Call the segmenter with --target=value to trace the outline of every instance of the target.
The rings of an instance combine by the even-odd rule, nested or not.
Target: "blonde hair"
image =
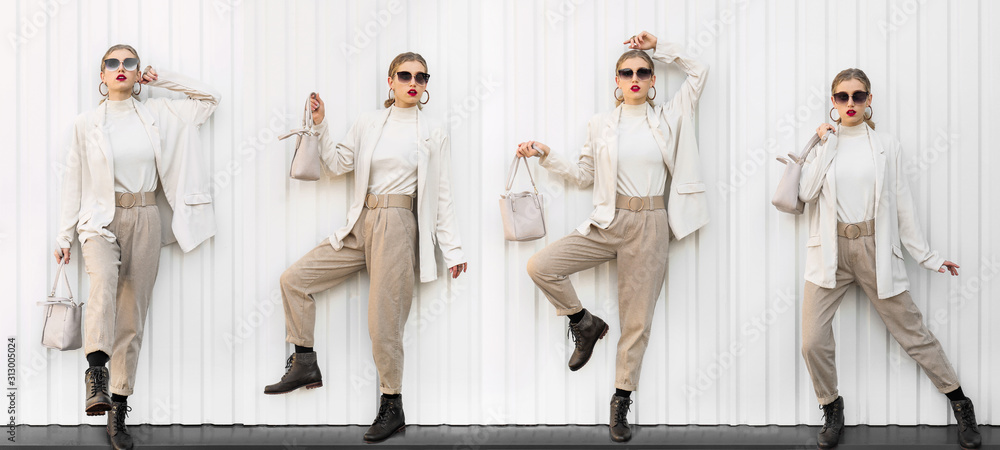
[[[859,80],[864,86],[866,91],[871,95],[871,84],[869,79],[865,73],[861,69],[853,68],[849,68],[838,73],[834,79],[831,86],[831,95],[835,94],[838,85],[843,82],[851,80]],[[875,130],[875,123],[869,118],[864,118],[864,121],[871,129]],[[841,119],[839,118],[834,121],[838,124],[841,124]],[[864,110],[861,114],[864,116]]]
[[[416,61],[420,63],[424,66],[424,71],[428,70],[428,66],[426,61],[420,54],[412,52],[405,52],[396,56],[391,63],[388,71],[388,75],[391,79],[396,73],[400,65],[406,62],[412,61]],[[391,97],[384,101],[384,107],[387,108],[395,103],[395,98]],[[422,110],[422,104],[418,102],[417,107]]]
[[[629,50],[621,55],[616,64],[615,73],[617,77],[617,72],[626,60],[637,57],[643,59],[647,64],[652,74],[655,74],[654,63],[651,57],[643,50]],[[654,101],[647,96],[646,101],[650,106],[655,107]],[[624,100],[619,100],[616,94],[616,107],[622,104]]]
[[[138,55],[136,50],[132,46],[125,44],[117,44],[109,48],[101,59],[100,66],[102,73],[105,69],[105,61],[111,53],[115,51],[124,49],[130,51],[136,58],[140,60],[136,70],[141,73],[141,60]],[[104,96],[99,103],[100,104],[107,100],[108,96]],[[132,93],[132,97],[138,100],[139,98],[137,94]]]

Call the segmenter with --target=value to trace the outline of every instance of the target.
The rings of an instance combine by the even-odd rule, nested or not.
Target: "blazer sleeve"
[[[665,106],[664,110],[679,110],[681,115],[689,116],[693,114],[706,83],[709,70],[708,66],[695,59],[684,54],[682,47],[678,44],[660,39],[657,44],[651,57],[655,60],[668,64],[676,63],[687,75],[680,89]]]
[[[86,143],[85,132],[85,121],[78,118],[74,125],[73,135],[62,167],[62,183],[60,197],[61,204],[60,209],[58,232],[56,242],[59,248],[70,248],[76,236],[76,230],[80,214],[82,190],[83,148]]]
[[[540,165],[550,172],[560,176],[569,181],[573,181],[579,188],[586,188],[593,184],[595,171],[594,152],[596,144],[596,134],[599,128],[600,116],[595,116],[588,124],[587,138],[579,156],[575,163],[558,153],[551,151],[540,156]]]
[[[325,118],[321,123],[314,126],[314,130],[319,133],[319,145],[321,160],[330,172],[336,177],[353,171],[356,152],[360,145],[360,138],[363,120],[359,119],[353,124],[344,138],[338,142],[331,135],[329,128],[329,119]]]
[[[182,99],[160,98],[151,98],[146,101],[147,105],[172,114],[184,123],[199,126],[205,122],[214,113],[221,99],[221,95],[208,85],[188,77],[166,70],[158,70],[158,80],[148,83],[149,86],[162,88],[182,93],[188,98]]]
[[[441,250],[446,267],[450,267],[467,262],[461,247],[461,240],[457,230],[450,185],[451,181],[450,158],[450,139],[446,134],[442,140],[440,152],[439,193],[436,223],[436,239]]]
[[[931,249],[916,216],[914,206],[906,175],[899,169],[903,167],[902,160],[902,153],[899,149],[897,142],[895,159],[896,169],[896,194],[897,216],[900,240],[912,257],[920,263],[926,269],[936,271],[943,265],[945,259]]]
[[[828,133],[826,141],[817,145],[808,157],[802,168],[799,185],[799,198],[805,203],[811,203],[817,200],[824,184],[826,176],[836,156],[837,140],[837,135]]]

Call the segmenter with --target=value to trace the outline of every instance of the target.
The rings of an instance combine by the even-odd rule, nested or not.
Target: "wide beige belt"
[[[128,192],[115,192],[115,199],[116,207],[121,207],[126,209],[138,206],[151,206],[156,204],[155,193],[151,192],[134,193]]]
[[[368,193],[365,199],[365,206],[369,209],[394,207],[413,210],[414,198],[408,195],[392,194],[383,194],[379,195]]]
[[[617,195],[616,200],[616,208],[623,209],[628,209],[636,212],[646,210],[665,209],[665,203],[662,196],[644,197],[634,197],[621,195]]]
[[[873,219],[864,222],[849,224],[838,222],[837,227],[838,235],[849,239],[856,239],[863,236],[872,236],[875,232],[875,221]]]

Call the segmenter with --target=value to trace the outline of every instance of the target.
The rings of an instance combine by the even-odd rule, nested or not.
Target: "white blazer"
[[[679,45],[660,40],[652,56],[654,59],[665,63],[676,62],[687,74],[684,84],[676,95],[667,103],[651,107],[647,105],[646,118],[670,175],[665,187],[668,221],[672,236],[680,240],[709,222],[705,185],[700,174],[699,155],[694,126],[694,112],[707,78],[708,68],[699,62],[684,56]],[[618,125],[622,110],[621,106],[609,112],[597,114],[589,121],[586,141],[577,161],[573,162],[553,151],[541,156],[540,164],[551,172],[573,181],[582,189],[594,184],[593,203],[595,207],[588,220],[576,228],[581,234],[588,235],[591,224],[603,229],[610,225],[615,216],[618,158]]]
[[[876,279],[879,300],[889,298],[908,290],[909,285],[900,244],[926,269],[937,271],[946,260],[931,249],[918,223],[906,176],[902,172],[903,165],[899,142],[893,137],[880,135],[865,125],[875,158],[876,190],[875,207]],[[803,168],[799,189],[800,199],[808,204],[809,232],[804,279],[824,288],[835,288],[838,263],[837,207],[835,165],[838,139],[836,134],[829,134],[826,142],[817,144]]]
[[[161,245],[177,242],[184,252],[188,252],[215,234],[216,227],[212,203],[210,174],[203,162],[197,130],[215,111],[221,96],[208,86],[170,71],[159,70],[158,80],[147,85],[184,93],[188,99],[150,98],[141,103],[131,98],[152,144],[158,178],[157,203],[161,216]],[[72,140],[65,159],[59,230],[56,241],[59,248],[69,248],[77,232],[81,244],[90,238],[100,236],[113,243],[116,237],[106,228],[115,216],[114,174],[113,159],[106,135],[105,122],[107,106],[106,101],[94,110],[80,114],[75,120]]]
[[[437,266],[434,250],[436,244],[440,247],[446,268],[466,262],[462,249],[453,211],[450,183],[450,141],[443,123],[433,119],[418,110],[417,114],[418,132],[418,168],[417,207],[419,262],[420,282],[429,282],[437,279]],[[330,134],[327,119],[314,127],[318,133],[322,160],[333,175],[338,176],[355,171],[355,188],[352,203],[348,213],[348,224],[329,237],[332,246],[339,251],[343,246],[343,239],[350,233],[361,214],[368,188],[372,155],[391,110],[387,109],[363,113],[356,121],[342,140],[338,142]]]

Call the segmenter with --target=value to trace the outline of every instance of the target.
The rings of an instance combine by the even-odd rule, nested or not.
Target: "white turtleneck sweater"
[[[158,179],[153,147],[149,137],[134,105],[132,97],[121,101],[106,100],[107,105],[106,130],[113,159],[115,192],[154,192],[157,187]]]
[[[864,123],[851,127],[841,126],[838,135],[837,153],[834,165],[836,183],[837,213],[838,221],[845,223],[855,223],[867,221],[875,218],[875,165],[873,152],[868,132],[868,126]]]
[[[384,127],[372,155],[368,191],[374,194],[397,194],[415,196],[418,182],[417,173],[418,154],[417,141],[418,137],[417,118],[417,107],[403,108],[392,105]]]
[[[655,140],[646,118],[647,103],[636,105],[623,104],[621,117],[618,126],[618,155],[617,194],[642,197],[663,195],[667,177],[667,171],[660,149]]]

